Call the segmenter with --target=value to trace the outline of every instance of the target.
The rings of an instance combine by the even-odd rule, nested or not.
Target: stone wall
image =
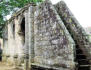
[[[75,65],[74,60],[74,52],[75,44],[66,28],[62,21],[58,15],[55,9],[51,3],[52,2],[50,2],[47,0],[38,6],[36,6],[36,10],[34,16],[34,56],[35,54],[34,59],[34,63],[35,63],[46,66],[53,67],[61,69],[61,68],[70,70],[74,68]]]
[[[15,17],[15,19],[11,21],[8,21],[8,23],[5,28],[5,32],[3,33],[4,39],[4,43],[3,56],[3,61],[5,61],[11,65],[16,65],[14,64],[20,65],[24,58],[23,59],[24,55],[24,50],[23,52],[24,48],[24,37],[18,32],[21,32],[21,24],[22,18],[19,18],[23,16],[18,16],[18,21]]]
[[[8,26],[8,41],[7,39],[8,45],[7,47],[8,57],[9,55],[8,60],[10,60],[13,64],[17,64],[19,65],[23,62],[20,60],[24,59],[23,57],[25,57],[25,63],[25,70],[26,70],[34,64],[34,65],[45,66],[53,68],[55,68],[67,70],[74,70],[75,64],[74,59],[76,58],[74,57],[75,51],[75,44],[64,24],[57,13],[54,7],[49,0],[47,0],[42,3],[36,6],[32,4],[24,9],[21,10],[19,14],[14,17],[9,22],[7,26]],[[21,26],[22,23],[25,23],[25,36],[23,35]],[[15,24],[15,28],[14,26]]]
[[[86,59],[91,59],[91,42],[89,36],[85,31],[83,28],[76,19],[67,6],[62,0],[60,3],[59,1],[59,3],[55,5],[55,7],[57,11],[60,16],[60,19],[61,17],[63,21],[68,30],[72,36],[76,44],[77,45],[82,49],[84,53],[88,58]]]

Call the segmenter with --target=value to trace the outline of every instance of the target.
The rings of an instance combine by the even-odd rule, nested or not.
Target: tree
[[[42,0],[1,0],[0,3],[0,37],[2,37],[2,33],[3,31],[2,30],[5,24],[5,20],[6,22],[5,16],[10,14],[11,10],[14,14],[14,11],[16,11],[15,8],[21,8],[25,6],[23,5],[26,5],[28,3],[35,3],[35,4],[39,2],[42,2]]]

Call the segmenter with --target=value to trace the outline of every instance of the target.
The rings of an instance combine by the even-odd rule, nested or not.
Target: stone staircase
[[[83,54],[83,52],[77,45],[76,47],[76,62],[78,63],[76,68],[78,68],[75,70],[90,70],[90,66],[91,66],[89,62],[89,59],[87,59],[85,54]]]

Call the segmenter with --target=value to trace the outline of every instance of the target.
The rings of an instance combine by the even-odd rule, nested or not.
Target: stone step
[[[80,65],[80,67],[90,67],[91,65]]]
[[[75,54],[78,55],[83,55],[86,56],[84,54]]]
[[[78,59],[78,61],[84,61],[85,60],[86,61],[91,60],[91,59]]]

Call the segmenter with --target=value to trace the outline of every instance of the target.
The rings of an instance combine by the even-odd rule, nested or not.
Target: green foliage
[[[6,15],[10,14],[11,10],[12,11],[14,12],[14,8],[20,8],[25,7],[23,6],[29,3],[35,3],[35,4],[39,2],[42,2],[42,0],[3,0],[1,1],[0,2],[0,37],[2,37],[2,33],[3,31],[2,30],[4,26],[5,22],[4,24],[5,20],[4,19]]]

